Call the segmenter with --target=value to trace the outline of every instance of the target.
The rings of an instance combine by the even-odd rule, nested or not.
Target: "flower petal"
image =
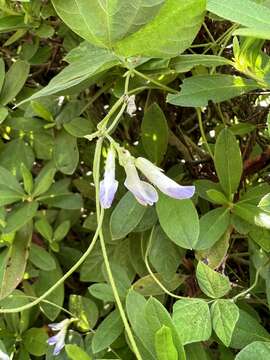
[[[56,323],[48,324],[48,327],[54,331],[58,331],[65,327],[66,326],[70,323],[70,320],[69,319],[65,319],[61,321],[62,322]]]
[[[147,182],[141,181],[139,177],[135,166],[133,162],[129,161],[125,166],[125,172],[126,170],[127,177],[124,184],[127,188],[130,192],[131,191],[139,203],[145,206],[148,205],[152,205],[156,202],[158,201],[158,196],[157,192],[153,186]]]
[[[47,343],[51,346],[56,344],[58,340],[58,335],[58,334],[51,337],[47,340]]]
[[[115,152],[113,148],[111,147],[108,152],[107,158],[106,161],[104,174],[104,178],[100,183],[100,200],[101,206],[105,209],[110,208],[114,198],[116,192],[118,187],[118,183],[115,179]]]
[[[116,191],[117,191],[118,187],[118,181],[114,180],[109,184],[107,183],[106,185],[105,180],[102,180],[100,183],[100,200],[101,206],[105,209],[106,209],[110,208],[114,199]]]
[[[184,199],[191,198],[194,194],[195,190],[195,186],[182,186],[177,183],[162,173],[161,169],[160,169],[148,160],[140,157],[135,160],[135,164],[142,173],[146,176],[149,181],[158,187],[160,191],[169,196],[176,199]]]
[[[0,360],[10,360],[10,358],[6,353],[1,350],[0,351]]]

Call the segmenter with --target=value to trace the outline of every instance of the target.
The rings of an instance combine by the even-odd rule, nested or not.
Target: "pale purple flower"
[[[48,326],[54,331],[58,331],[59,332],[55,335],[49,338],[47,341],[49,345],[55,345],[54,352],[53,350],[53,355],[58,355],[61,351],[65,345],[65,338],[68,327],[70,325],[71,321],[70,319],[66,319],[58,323],[49,324]]]
[[[110,146],[107,157],[105,166],[104,177],[102,181],[100,183],[100,200],[101,206],[105,209],[110,208],[114,198],[116,192],[118,187],[118,182],[115,178],[115,153],[114,149]]]
[[[0,360],[11,360],[11,357],[4,352],[0,349]]]
[[[140,157],[135,160],[135,164],[138,169],[144,174],[146,178],[162,192],[167,195],[173,198],[178,199],[184,199],[191,198],[194,194],[195,190],[195,186],[182,186],[177,183],[165,175],[162,170],[145,158]]]
[[[125,163],[124,166],[126,174],[126,179],[124,184],[127,188],[130,192],[131,191],[139,203],[145,206],[148,205],[152,205],[158,201],[158,196],[157,192],[154,187],[150,184],[140,179],[138,174],[134,163],[134,159],[130,156]]]

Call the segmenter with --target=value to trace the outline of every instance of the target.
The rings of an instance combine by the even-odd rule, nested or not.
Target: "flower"
[[[54,331],[58,331],[58,333],[47,340],[47,343],[50,345],[55,345],[54,352],[53,350],[53,355],[58,355],[61,351],[62,349],[65,345],[65,338],[68,327],[70,324],[72,320],[68,319],[66,319],[58,323],[49,324],[48,326]]]
[[[110,208],[114,198],[116,192],[118,187],[118,181],[115,180],[115,153],[114,149],[110,146],[107,157],[105,167],[104,178],[100,183],[100,200],[101,206],[105,209]]]
[[[0,349],[0,360],[11,360],[11,357],[9,356],[4,352]]]
[[[162,173],[162,170],[153,164],[148,160],[144,158],[140,157],[135,160],[135,164],[138,169],[142,172],[151,183],[158,187],[160,191],[169,196],[176,199],[184,199],[191,198],[194,194],[195,190],[195,186],[182,186],[177,183]]]
[[[130,155],[124,163],[124,168],[127,176],[124,184],[130,192],[131,191],[139,203],[145,206],[148,205],[152,205],[158,201],[158,196],[157,192],[154,187],[150,184],[140,179],[138,174],[134,162],[134,160]]]

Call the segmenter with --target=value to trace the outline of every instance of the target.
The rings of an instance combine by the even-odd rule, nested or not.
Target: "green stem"
[[[158,81],[157,81],[146,75],[134,69],[133,68],[133,73],[142,78],[156,85],[162,89],[168,92],[176,94],[180,93],[178,91],[163,84]]]
[[[109,82],[111,83],[106,84],[96,92],[90,100],[86,104],[81,111],[80,114],[81,116],[88,108],[89,107],[105,92],[110,89],[113,84],[113,82]]]
[[[209,153],[212,158],[213,160],[214,158],[214,156],[210,147],[207,141],[206,134],[205,134],[202,120],[201,109],[197,108],[196,109],[198,118],[199,126],[201,134],[203,141],[205,144]]]
[[[100,226],[99,233],[100,243],[106,270],[113,293],[115,300],[117,306],[125,328],[125,330],[129,339],[130,343],[135,355],[138,360],[143,360],[141,356],[134,337],[131,328],[129,324],[121,301],[115,282],[112,272],[107,252],[106,247],[105,241],[103,235],[102,229]],[[101,218],[104,214],[104,209],[100,208],[99,201],[99,171],[100,159],[102,147],[102,139],[99,139],[96,146],[96,157],[95,155],[96,161],[93,167],[93,174],[96,191],[96,209],[97,221],[99,224]]]

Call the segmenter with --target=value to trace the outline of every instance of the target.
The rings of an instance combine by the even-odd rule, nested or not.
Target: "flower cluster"
[[[169,196],[176,199],[184,199],[191,198],[194,194],[195,190],[195,186],[182,186],[177,183],[165,175],[162,170],[148,160],[142,157],[136,158],[132,157],[128,151],[123,150],[119,152],[120,158],[120,164],[124,167],[126,174],[126,179],[124,184],[129,191],[133,193],[138,202],[143,205],[152,205],[158,201],[158,193],[153,185],[155,185],[160,191]],[[115,157],[116,157],[114,148],[111,146],[108,152],[105,166],[104,177],[100,184],[100,203],[103,208],[110,208],[111,205],[118,187],[118,183],[115,177]],[[140,179],[137,169],[149,180],[149,183]]]

